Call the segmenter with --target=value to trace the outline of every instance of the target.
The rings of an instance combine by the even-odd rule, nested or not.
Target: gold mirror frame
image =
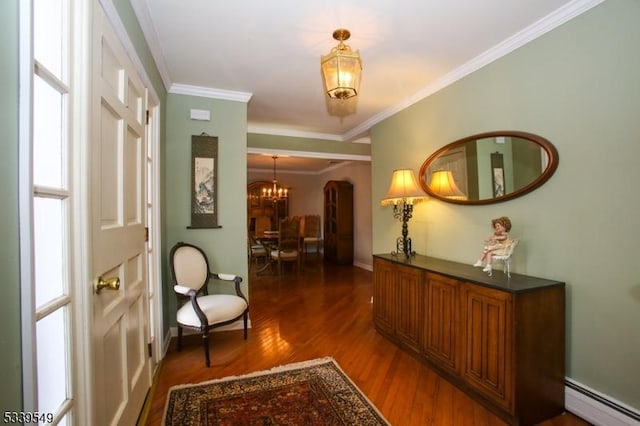
[[[536,189],[546,182],[554,173],[558,166],[559,160],[558,154],[556,148],[546,139],[540,136],[530,133],[519,131],[494,131],[477,134],[460,139],[449,144],[441,148],[435,152],[423,162],[419,172],[419,182],[421,186],[429,196],[445,202],[464,205],[481,205],[497,203],[513,199],[526,194]],[[491,138],[499,138],[501,137],[518,138],[533,142],[543,150],[546,155],[547,161],[546,167],[542,171],[537,177],[525,185],[513,191],[504,193],[504,195],[494,196],[490,198],[476,199],[463,199],[463,197],[446,197],[436,193],[428,186],[428,174],[430,168],[440,156],[446,153],[462,147],[471,142]],[[488,157],[488,161],[492,161]]]

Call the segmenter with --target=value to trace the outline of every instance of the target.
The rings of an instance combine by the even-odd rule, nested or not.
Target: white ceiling
[[[348,140],[366,137],[372,125],[539,36],[594,6],[603,0],[271,0],[243,0],[227,1],[205,0],[131,0],[165,84],[170,92],[248,101],[249,132]],[[319,64],[321,55],[326,54],[338,43],[331,36],[336,28],[348,28],[352,35],[346,43],[362,54],[363,70],[360,95],[347,101],[330,101],[323,91]]]

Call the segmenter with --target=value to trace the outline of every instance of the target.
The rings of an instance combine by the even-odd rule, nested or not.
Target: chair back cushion
[[[271,230],[272,225],[271,224],[271,218],[267,216],[257,216],[255,219],[255,235],[258,236],[262,235],[265,231]]]
[[[279,230],[278,248],[282,251],[290,250],[297,251],[300,249],[300,217],[287,217],[281,220]]]
[[[321,232],[320,215],[306,215],[304,218],[304,237],[311,237],[320,238]]]
[[[208,279],[208,263],[204,254],[198,248],[188,245],[184,245],[176,248],[173,252],[172,263],[172,269],[176,284],[186,286],[198,291],[201,287],[207,283]]]

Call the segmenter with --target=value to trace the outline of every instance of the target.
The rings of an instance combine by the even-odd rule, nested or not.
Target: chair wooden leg
[[[202,337],[205,355],[205,361],[206,367],[210,367],[209,343],[208,334],[208,330],[203,332]]]
[[[244,325],[244,339],[247,340],[248,334],[248,313],[245,313],[243,317]]]

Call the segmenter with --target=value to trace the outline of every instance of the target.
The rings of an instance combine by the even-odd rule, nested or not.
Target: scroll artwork
[[[219,228],[217,220],[218,216],[217,203],[217,158],[218,138],[203,134],[198,136],[192,136],[191,165],[192,169],[190,189],[191,195],[191,226],[188,228]]]

